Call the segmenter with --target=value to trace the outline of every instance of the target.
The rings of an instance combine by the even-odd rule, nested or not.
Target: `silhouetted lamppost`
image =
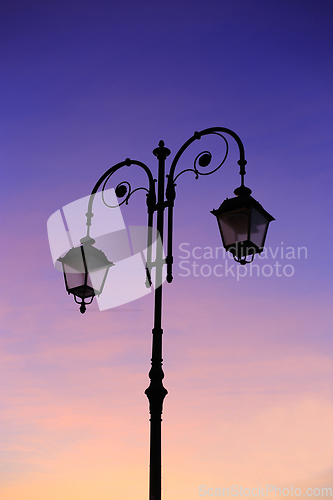
[[[158,160],[157,195],[152,171],[141,161],[127,159],[111,167],[100,177],[92,191],[89,201],[87,213],[87,235],[81,239],[81,246],[69,250],[65,256],[59,259],[63,266],[66,288],[69,294],[73,294],[76,302],[80,304],[81,313],[85,312],[87,304],[91,303],[94,296],[101,294],[107,276],[114,264],[108,260],[104,253],[93,246],[95,242],[89,235],[94,197],[103,183],[103,188],[114,173],[125,166],[136,165],[146,172],[148,179],[148,188],[144,188],[147,192],[148,228],[154,228],[154,214],[157,213],[156,228],[163,244],[164,226],[164,210],[168,209],[167,220],[167,257],[164,258],[162,245],[157,245],[154,262],[150,254],[152,233],[148,230],[148,250],[146,266],[146,286],[151,287],[151,269],[155,266],[155,297],[151,368],[149,374],[150,384],[145,393],[149,399],[150,419],[150,469],[149,500],[161,500],[161,427],[163,404],[167,391],[163,386],[162,351],[162,281],[163,265],[167,266],[167,282],[171,284],[173,259],[172,249],[173,215],[176,181],[179,176],[188,171],[194,172],[195,176],[212,174],[218,170],[226,160],[228,153],[228,142],[223,134],[230,136],[236,141],[239,149],[239,158],[238,163],[240,167],[241,185],[234,191],[235,197],[225,200],[218,209],[211,212],[216,217],[225,249],[231,252],[235,260],[242,265],[252,262],[255,254],[262,253],[269,223],[274,219],[251,195],[251,190],[244,185],[245,167],[246,163],[243,144],[238,136],[231,130],[221,127],[213,127],[194,134],[179,150],[173,159],[168,175],[165,175],[165,160],[170,155],[170,151],[161,140],[153,153]],[[195,141],[209,134],[220,136],[225,142],[226,152],[222,162],[215,168],[209,171],[200,171],[210,165],[212,157],[210,151],[204,151],[197,155],[192,168],[188,168],[175,175],[177,164],[184,151]],[[132,191],[129,183],[125,181],[118,184],[115,190],[116,196],[123,199],[119,206],[128,201],[130,197],[138,188]]]

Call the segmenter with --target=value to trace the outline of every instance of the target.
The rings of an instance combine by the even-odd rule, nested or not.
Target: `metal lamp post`
[[[107,275],[113,263],[108,261],[104,253],[92,246],[94,242],[90,236],[89,232],[93,215],[92,209],[95,195],[103,183],[103,191],[111,176],[124,166],[138,166],[146,172],[148,179],[148,188],[137,188],[132,191],[130,184],[126,181],[119,183],[115,190],[116,196],[123,199],[118,206],[128,201],[132,194],[139,189],[145,189],[147,193],[148,229],[154,227],[154,214],[157,213],[156,228],[163,244],[164,228],[164,212],[167,208],[167,256],[164,260],[162,245],[157,245],[155,259],[151,261],[151,254],[148,250],[146,269],[147,275],[146,286],[151,287],[150,271],[155,266],[155,285],[154,322],[153,328],[151,368],[149,372],[150,384],[145,393],[149,399],[150,421],[150,467],[149,500],[161,500],[161,428],[163,404],[167,391],[163,385],[164,373],[162,367],[162,281],[163,265],[167,266],[167,283],[173,281],[172,270],[173,260],[172,245],[173,223],[173,210],[176,193],[176,179],[185,172],[192,171],[196,177],[213,174],[222,166],[228,156],[228,142],[224,134],[233,138],[238,144],[241,185],[234,192],[237,197],[224,200],[219,209],[211,211],[217,219],[224,247],[231,252],[235,260],[243,265],[252,261],[255,254],[262,252],[269,224],[274,218],[251,196],[251,190],[244,185],[245,167],[246,163],[243,144],[237,134],[229,129],[215,126],[196,133],[179,149],[172,162],[168,175],[165,174],[165,160],[171,153],[162,140],[153,152],[158,161],[157,196],[152,171],[141,161],[127,159],[113,166],[104,173],[93,188],[89,201],[87,215],[87,236],[81,240],[82,245],[69,251],[60,261],[63,266],[67,292],[74,295],[75,301],[79,303],[81,313],[85,311],[85,299],[89,298],[91,303],[95,294],[101,293]],[[184,151],[195,141],[212,134],[222,138],[226,146],[226,153],[219,165],[209,171],[201,171],[210,165],[212,157],[210,152],[204,151],[195,157],[193,168],[188,168],[175,175],[177,164]],[[94,281],[91,276],[95,272],[98,276],[98,284],[94,286]],[[69,273],[80,275],[80,285]],[[151,247],[151,231],[148,231],[148,249]],[[83,257],[91,254],[91,265],[88,258]],[[68,285],[74,281],[74,286]],[[78,296],[82,301],[77,301]]]

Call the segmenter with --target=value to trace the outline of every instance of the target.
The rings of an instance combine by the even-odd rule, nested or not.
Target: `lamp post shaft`
[[[163,385],[164,373],[162,367],[162,337],[163,331],[161,327],[162,321],[162,277],[164,260],[163,257],[163,245],[156,245],[155,272],[155,283],[160,285],[155,287],[154,329],[153,327],[151,368],[149,374],[150,384],[145,392],[149,400],[150,418],[150,455],[149,488],[149,500],[161,500],[161,428],[163,405],[163,401],[167,393]],[[159,147],[152,152],[158,159],[157,215],[157,230],[163,244],[164,214],[165,204],[164,189],[165,185],[164,181],[165,177],[165,159],[170,154],[170,150],[164,147],[164,142],[160,140]]]

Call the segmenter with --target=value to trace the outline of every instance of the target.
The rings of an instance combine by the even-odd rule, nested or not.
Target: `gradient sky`
[[[142,500],[148,498],[148,402],[144,393],[149,381],[153,295],[100,313],[95,302],[83,316],[66,292],[61,274],[53,268],[46,230],[47,219],[62,206],[88,195],[100,175],[109,167],[127,157],[143,161],[156,173],[156,160],[151,152],[162,138],[173,153],[197,130],[215,126],[231,128],[242,138],[248,162],[246,180],[256,199],[276,218],[269,230],[267,259],[254,259],[261,268],[279,263],[282,276],[207,276],[209,267],[226,263],[226,259],[205,259],[200,249],[192,256],[193,247],[220,247],[220,238],[216,222],[210,213],[239,185],[236,145],[230,140],[230,157],[218,173],[195,180],[190,172],[179,178],[175,205],[174,282],[164,286],[164,361],[166,396],[163,417],[163,500],[195,500],[200,498],[199,486],[216,489],[236,485],[248,488],[269,485],[298,488],[333,486],[332,313],[331,229],[332,225],[332,3],[327,0],[252,0],[104,1],[53,1],[3,0],[0,7],[1,106],[2,238],[0,430],[0,500]],[[122,211],[126,224],[146,224],[145,196],[139,191]],[[182,168],[188,168],[196,153],[208,145],[201,140],[184,159]],[[126,179],[139,186],[145,179],[128,169]],[[286,247],[296,249],[295,259],[286,258]],[[297,258],[297,247],[307,247],[305,251]],[[188,260],[181,248],[191,251]]]

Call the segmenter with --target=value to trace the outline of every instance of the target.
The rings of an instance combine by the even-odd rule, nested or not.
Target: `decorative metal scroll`
[[[201,175],[208,175],[212,174],[218,170],[219,170],[226,160],[228,155],[229,148],[227,139],[221,134],[217,132],[213,132],[211,133],[220,137],[224,140],[226,149],[225,154],[221,162],[214,169],[207,172],[199,170],[199,168],[205,168],[210,164],[212,159],[212,155],[210,151],[205,150],[199,153],[194,160],[194,168],[189,169],[185,169],[178,173],[173,180],[175,182],[177,178],[181,176],[184,172],[194,172],[196,180]]]
[[[115,193],[117,198],[121,198],[125,197],[123,201],[114,206],[108,204],[105,200],[104,193],[107,184],[109,180],[114,172],[112,172],[107,178],[104,183],[102,189],[102,200],[105,206],[111,208],[115,208],[119,207],[125,203],[127,206],[131,196],[136,192],[140,190],[145,190],[149,195],[149,190],[144,187],[139,187],[132,190],[131,184],[127,181],[123,181],[118,184],[115,189]]]
[[[146,191],[148,214],[148,227],[153,227],[153,215],[156,208],[156,204],[155,181],[149,168],[143,163],[139,161],[127,158],[126,160],[115,165],[106,171],[97,182],[93,189],[89,199],[88,208],[86,215],[87,221],[87,233],[86,237],[81,239],[81,243],[91,240],[90,233],[91,220],[94,214],[93,215],[92,209],[95,195],[102,184],[102,200],[105,206],[111,208],[115,208],[119,207],[125,203],[128,204],[130,197],[136,192],[140,190]],[[113,174],[125,166],[130,167],[128,166],[135,165],[140,167],[146,172],[149,183],[149,189],[143,187],[139,187],[132,190],[131,184],[127,181],[122,181],[116,186],[115,191],[117,198],[125,198],[121,202],[114,206],[107,203],[104,196],[104,192],[107,184]],[[147,252],[146,275],[146,285],[148,289],[152,284],[150,272],[152,266],[151,257],[152,232],[148,230]]]

